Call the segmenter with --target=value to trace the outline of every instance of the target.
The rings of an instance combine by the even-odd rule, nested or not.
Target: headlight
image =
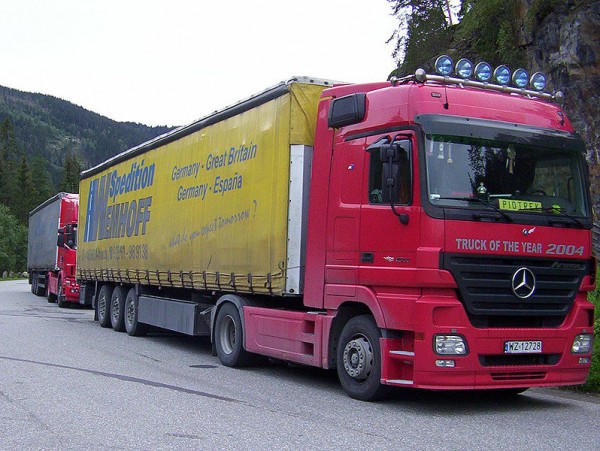
[[[436,354],[441,355],[467,355],[467,349],[466,340],[462,336],[456,335],[434,335],[434,349]]]
[[[573,342],[571,352],[581,354],[589,353],[591,349],[593,340],[593,334],[581,334],[576,336]]]

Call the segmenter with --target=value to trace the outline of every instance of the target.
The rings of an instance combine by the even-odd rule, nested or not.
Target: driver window
[[[379,151],[371,152],[369,170],[369,204],[384,204],[384,197],[383,190],[386,189],[385,184],[383,170],[383,164],[380,158]],[[410,167],[408,153],[405,151],[400,153],[399,169],[395,185],[393,189],[396,190],[396,194],[393,198],[398,199],[393,203],[403,205],[408,205],[411,197],[410,190]]]

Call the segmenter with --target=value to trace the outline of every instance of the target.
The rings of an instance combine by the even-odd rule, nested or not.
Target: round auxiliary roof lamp
[[[542,91],[545,89],[546,85],[546,79],[545,75],[539,72],[535,72],[531,77],[530,82],[531,87],[537,91]]]
[[[476,65],[474,70],[476,79],[481,82],[487,83],[491,80],[492,76],[492,69],[491,65],[486,62],[481,62]]]
[[[446,55],[442,55],[436,59],[435,64],[435,69],[438,74],[444,76],[448,76],[452,73],[453,63],[452,59]]]
[[[493,76],[495,81],[499,84],[504,85],[508,85],[511,79],[511,73],[508,67],[504,65],[502,65],[497,67],[494,71]]]
[[[521,89],[526,88],[529,82],[529,76],[526,70],[521,68],[520,68],[516,70],[515,71],[512,76],[512,84],[516,87]]]
[[[466,79],[471,77],[473,73],[473,65],[471,61],[465,58],[462,58],[457,62],[455,67],[455,71],[460,78]]]

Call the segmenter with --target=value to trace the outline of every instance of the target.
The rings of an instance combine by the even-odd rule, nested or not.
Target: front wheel
[[[243,329],[240,315],[238,309],[234,304],[227,302],[219,309],[216,319],[214,337],[217,354],[222,364],[226,366],[233,367],[247,366],[252,361],[252,355],[245,350],[243,346]]]
[[[63,288],[62,281],[60,278],[58,281],[58,293],[56,297],[57,302],[59,308],[66,308],[69,304],[69,302],[65,300],[64,292]]]
[[[381,357],[379,340],[381,336],[380,331],[371,315],[362,315],[353,318],[345,325],[340,336],[337,351],[337,371],[339,379],[343,388],[350,397],[365,401],[372,401],[383,398],[387,391],[387,387],[381,384]]]

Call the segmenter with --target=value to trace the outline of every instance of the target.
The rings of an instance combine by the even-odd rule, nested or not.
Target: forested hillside
[[[140,124],[128,122],[117,122],[66,101],[47,95],[23,92],[0,86],[0,124],[8,117],[13,129],[17,149],[25,155],[30,162],[36,155],[45,159],[53,184],[58,185],[62,177],[62,171],[67,153],[77,158],[83,168],[93,166],[122,151],[168,131],[169,127],[150,127]]]
[[[114,155],[168,131],[169,127],[149,127],[141,124],[117,122],[66,101],[47,95],[23,92],[0,86],[0,272],[24,270],[26,265],[27,237],[26,229],[29,211],[59,191],[78,192],[79,174],[81,170],[99,163]]]

